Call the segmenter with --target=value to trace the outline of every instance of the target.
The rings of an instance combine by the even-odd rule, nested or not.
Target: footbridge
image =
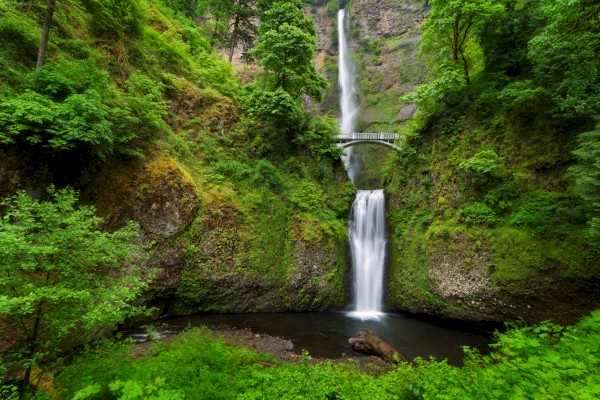
[[[346,134],[341,134],[337,135],[337,138],[341,147],[346,148],[361,144],[373,144],[382,145],[393,149],[398,152],[402,151],[399,147],[394,145],[395,141],[400,138],[400,135],[396,133],[350,133]]]

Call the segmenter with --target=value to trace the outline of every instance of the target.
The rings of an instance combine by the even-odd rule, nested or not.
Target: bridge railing
[[[378,140],[391,141],[399,139],[400,135],[396,133],[351,133],[347,134],[340,134],[336,136],[340,140]]]

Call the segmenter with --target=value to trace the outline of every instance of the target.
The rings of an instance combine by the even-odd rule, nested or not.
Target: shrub
[[[514,214],[510,221],[511,225],[524,226],[530,227],[541,233],[548,233],[552,231],[566,233],[569,229],[569,225],[584,223],[584,215],[580,206],[569,197],[561,193],[547,192],[541,192],[536,194]]]
[[[157,343],[150,350],[151,355],[132,360],[125,345],[105,346],[99,350],[93,349],[89,350],[65,370],[57,379],[65,398],[70,398],[84,390],[97,392],[99,398],[115,398],[115,394],[120,393],[124,394],[135,388],[141,389],[136,395],[121,398],[135,399],[142,398],[154,398],[225,399],[234,398],[245,389],[246,381],[254,370],[262,368],[255,362],[269,358],[255,354],[245,349],[236,349],[225,344],[224,339],[213,339],[206,328],[195,328],[181,334],[174,343]],[[157,386],[157,390],[168,394],[163,397],[146,396],[150,386]],[[90,390],[89,386],[96,386],[95,390]]]
[[[141,25],[140,23],[144,17],[143,11],[137,0],[84,0],[84,4],[93,17],[92,20],[94,30],[100,35],[117,36],[122,36],[132,33],[138,33]]]
[[[219,160],[215,165],[215,169],[218,173],[223,175],[235,181],[241,181],[247,179],[251,177],[253,172],[253,168],[247,165],[236,160]]]
[[[112,151],[115,140],[112,130],[112,124],[108,119],[108,107],[103,104],[100,94],[96,90],[91,89],[81,94],[74,94],[70,96],[63,102],[55,102],[40,94],[30,91],[26,91],[22,94],[11,99],[0,102],[0,143],[9,143],[22,142],[58,150],[70,150],[83,145],[93,148],[98,155],[103,157]]]
[[[310,212],[314,212],[320,209],[323,204],[322,191],[319,186],[311,182],[301,182],[299,186],[292,191],[289,197],[291,202],[302,209]]]
[[[481,203],[477,202],[472,205],[460,211],[460,218],[464,220],[467,225],[477,224],[478,225],[492,225],[498,220],[495,213],[492,209]]]
[[[106,97],[111,94],[108,74],[104,71],[98,68],[96,64],[90,60],[82,60],[74,61],[62,60],[57,63],[47,63],[42,67],[31,72],[27,77],[28,85],[30,89],[51,98],[56,101],[61,101],[73,94],[81,94],[90,89],[94,89]]]
[[[145,75],[139,72],[130,76],[126,83],[127,92],[124,97],[126,109],[124,111],[129,114],[129,119],[121,120],[121,122],[130,122],[127,124],[124,123],[120,125],[120,130],[126,130],[140,137],[147,138],[155,136],[159,133],[167,132],[169,128],[164,119],[167,113],[167,102],[163,100],[163,93],[165,85],[152,79]]]
[[[56,151],[80,149],[81,151],[88,150],[103,158],[111,153],[116,145],[124,143],[130,139],[132,135],[122,135],[124,121],[128,121],[129,109],[119,104],[114,104],[118,98],[116,88],[109,83],[107,74],[100,70],[92,61],[62,61],[55,64],[48,63],[43,68],[33,71],[27,76],[28,88],[23,92],[4,99],[0,99],[0,144],[23,143]],[[140,120],[135,118],[134,123],[139,124]]]
[[[569,168],[569,174],[575,179],[574,190],[577,195],[583,199],[590,209],[588,219],[590,239],[593,244],[600,247],[600,164],[598,160],[600,159],[600,125],[597,125],[596,129],[590,132],[583,133],[578,136],[578,148],[573,152],[578,160],[577,164]]]
[[[335,119],[326,117],[315,117],[310,119],[309,125],[305,131],[295,138],[295,142],[307,145],[312,155],[320,159],[324,157],[333,160],[339,160],[341,155],[345,151],[341,147],[335,145],[337,141],[336,136],[339,132],[339,127],[338,123]]]
[[[484,150],[477,153],[469,159],[460,163],[459,168],[474,174],[485,179],[492,178],[500,178],[506,175],[506,170],[504,164],[504,159],[492,150]]]
[[[250,117],[255,120],[262,120],[280,126],[291,124],[298,124],[301,120],[303,115],[301,103],[293,99],[291,95],[284,90],[280,88],[273,91],[255,89],[249,95],[244,98],[247,106]]]
[[[253,181],[257,186],[261,186],[266,187],[270,189],[278,191],[282,188],[284,184],[284,180],[276,167],[268,161],[264,159],[262,159],[257,162],[255,169],[255,173],[253,177]]]

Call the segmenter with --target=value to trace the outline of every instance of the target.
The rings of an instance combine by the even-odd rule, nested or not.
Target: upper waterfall
[[[340,100],[341,116],[340,125],[342,132],[348,134],[355,131],[356,123],[356,118],[358,110],[355,99],[356,92],[354,67],[349,57],[348,41],[346,35],[346,23],[347,21],[344,9],[339,9],[337,17],[338,39],[339,44],[338,67],[338,80],[340,91]],[[354,184],[356,182],[357,166],[352,164],[352,149],[348,148],[346,152],[347,155],[342,157],[350,179]]]
[[[339,75],[338,81],[340,88],[341,125],[342,133],[351,133],[355,131],[357,108],[355,98],[356,91],[355,86],[354,68],[349,58],[348,44],[347,42],[345,25],[347,21],[345,17],[345,10],[341,9],[338,13],[337,20],[338,27],[339,55],[338,63]]]

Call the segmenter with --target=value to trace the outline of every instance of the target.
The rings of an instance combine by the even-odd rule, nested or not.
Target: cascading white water
[[[384,190],[359,190],[353,205],[351,220],[349,225],[350,241],[352,253],[352,261],[355,277],[356,304],[355,309],[350,315],[362,319],[378,319],[383,315],[381,309],[383,290],[383,277],[386,249],[385,206]]]
[[[338,25],[339,56],[338,61],[338,79],[340,90],[340,97],[341,119],[340,124],[342,133],[350,133],[354,132],[356,125],[356,117],[358,110],[355,99],[356,89],[355,90],[354,67],[349,57],[348,42],[347,43],[345,24],[346,20],[345,15],[345,10],[342,9],[338,11],[337,21]],[[352,182],[355,182],[356,172],[356,167],[351,161],[352,152],[351,148],[346,148],[347,155],[342,158],[344,162],[350,178]]]
[[[385,199],[383,190],[357,191],[357,196],[353,206],[349,230],[352,254],[352,262],[355,275],[356,309],[349,315],[362,319],[377,319],[383,315],[381,308],[383,288],[383,273],[385,260],[386,246],[384,210]],[[345,10],[338,11],[339,69],[341,119],[340,124],[343,133],[353,133],[356,126],[356,117],[358,110],[355,99],[356,92],[355,85],[354,67],[350,60],[346,35],[346,25]],[[343,157],[351,181],[355,183],[358,166],[351,159],[352,153],[350,148],[346,149],[347,156]]]
[[[337,21],[338,23],[339,57],[338,61],[339,75],[338,81],[340,86],[341,127],[342,133],[350,133],[354,131],[356,122],[357,106],[356,107],[355,96],[356,92],[354,75],[353,70],[354,68],[349,58],[349,52],[345,29],[345,10],[341,9],[338,13]]]

